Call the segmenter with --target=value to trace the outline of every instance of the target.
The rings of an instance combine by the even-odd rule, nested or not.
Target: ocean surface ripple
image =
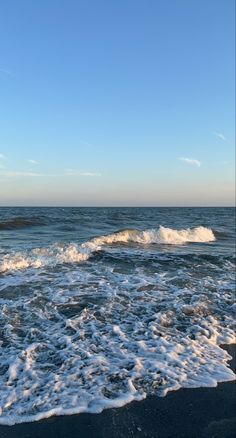
[[[235,283],[234,208],[1,208],[0,213],[0,394],[0,424],[10,425],[23,422],[34,421],[51,416],[84,412],[100,412],[105,408],[121,406],[134,400],[140,400],[151,394],[164,397],[169,391],[190,387],[216,386],[218,382],[232,380],[236,377],[227,364],[230,357],[220,346],[224,343],[235,343]]]

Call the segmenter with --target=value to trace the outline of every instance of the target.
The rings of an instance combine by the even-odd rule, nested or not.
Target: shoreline
[[[185,388],[174,391],[163,397],[150,396],[141,401],[135,401],[120,408],[105,409],[101,414],[92,414],[86,413],[64,416],[56,416],[36,422],[17,424],[13,426],[0,426],[0,438],[7,438],[115,438],[129,438],[133,437],[160,438],[206,438],[210,437],[225,438],[234,438],[236,433],[236,419],[235,415],[236,397],[235,381],[219,383],[215,388],[202,387],[198,388]],[[229,362],[230,367],[236,372],[236,344],[222,346],[233,357]]]

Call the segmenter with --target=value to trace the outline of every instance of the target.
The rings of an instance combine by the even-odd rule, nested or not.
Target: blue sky
[[[0,205],[227,205],[233,205],[234,199],[234,0],[40,0],[2,0],[0,4]]]

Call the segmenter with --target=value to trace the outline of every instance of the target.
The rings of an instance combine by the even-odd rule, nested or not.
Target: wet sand
[[[0,426],[0,438],[129,438],[134,437],[167,438],[236,438],[236,387],[235,382],[220,383],[216,388],[183,389],[170,393],[165,398],[149,397],[144,401],[130,403],[122,408],[105,410],[100,414],[82,414],[70,416],[55,417],[37,422],[21,424],[13,426]],[[230,364],[232,369],[236,370],[236,344],[225,347],[233,358]]]

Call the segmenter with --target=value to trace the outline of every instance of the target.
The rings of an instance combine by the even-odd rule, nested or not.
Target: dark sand
[[[236,391],[235,382],[220,383],[216,388],[183,389],[169,393],[165,398],[149,397],[143,401],[130,403],[122,408],[105,410],[100,414],[82,414],[70,416],[55,417],[37,422],[10,426],[0,426],[0,438],[129,438],[133,437],[164,438],[236,438]],[[226,350],[234,357],[230,364],[235,371],[236,359],[236,345],[226,346]]]

